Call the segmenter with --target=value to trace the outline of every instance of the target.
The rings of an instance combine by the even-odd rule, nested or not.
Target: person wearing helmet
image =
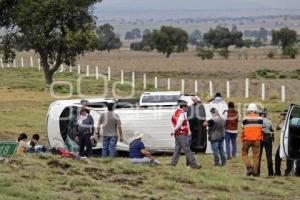
[[[189,128],[188,127],[188,121],[186,115],[186,113],[188,109],[188,104],[185,100],[180,100],[179,102],[179,106],[174,113],[171,120],[172,121],[173,129],[171,136],[175,136],[175,150],[173,153],[172,160],[170,164],[168,165],[175,166],[176,166],[179,160],[181,152],[184,151],[186,158],[190,168],[195,169],[200,169],[202,165],[198,165],[189,146],[188,137]]]
[[[248,111],[247,115],[243,120],[243,131],[241,136],[242,144],[242,157],[243,161],[246,166],[247,174],[247,176],[259,176],[258,170],[259,164],[260,145],[263,138],[263,119],[259,116],[257,115],[258,109],[256,104],[252,103],[248,105],[247,113]],[[249,158],[249,151],[250,147],[252,149],[253,157],[253,162],[252,164]]]

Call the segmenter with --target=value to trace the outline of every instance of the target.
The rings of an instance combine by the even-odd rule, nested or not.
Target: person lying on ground
[[[30,145],[27,144],[27,141],[28,137],[26,133],[21,133],[18,138],[17,141],[18,143],[17,154],[24,154],[22,153],[26,152],[30,150]]]
[[[141,164],[146,163],[151,164],[158,165],[161,163],[153,157],[149,151],[145,149],[144,143],[142,142],[143,134],[141,133],[135,133],[133,138],[131,139],[133,140],[129,145],[129,161],[134,164]]]
[[[69,151],[63,148],[59,147],[52,147],[49,151],[54,155],[61,155],[62,157],[75,159],[76,160],[84,160],[88,157],[82,157],[79,155],[75,153]]]
[[[26,143],[30,146],[31,153],[32,152],[38,153],[41,152],[46,152],[47,150],[48,149],[44,146],[39,144],[39,140],[40,138],[39,134],[35,133],[34,135],[33,133],[32,139]]]

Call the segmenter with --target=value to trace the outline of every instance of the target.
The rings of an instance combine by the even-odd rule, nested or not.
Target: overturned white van
[[[172,152],[175,146],[174,139],[170,134],[172,130],[171,122],[171,118],[177,106],[179,98],[184,96],[179,92],[144,92],[139,100],[134,100],[94,99],[59,100],[50,104],[47,115],[46,129],[50,146],[55,147],[63,147],[75,152],[78,151],[78,145],[75,141],[76,129],[76,124],[79,114],[79,108],[83,105],[90,107],[90,114],[94,119],[96,127],[101,113],[107,110],[106,103],[116,103],[116,107],[115,112],[119,115],[122,122],[122,126],[124,138],[124,142],[119,142],[117,145],[117,150],[122,151],[127,151],[129,150],[128,146],[134,133],[137,131],[143,132],[144,136],[143,140],[147,148],[154,152]],[[201,146],[197,148],[204,152],[206,151],[207,142],[205,136],[205,141],[200,141]],[[102,146],[101,138],[93,149],[101,148]],[[204,104],[208,119],[209,117],[209,106]],[[190,96],[183,97],[191,104]],[[207,148],[207,152],[210,152],[210,148]]]

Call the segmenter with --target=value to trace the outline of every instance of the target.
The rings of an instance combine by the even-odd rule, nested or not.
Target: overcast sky
[[[164,9],[176,10],[189,9],[202,10],[202,9],[206,10],[213,9],[213,10],[218,9],[234,9],[257,8],[278,8],[282,9],[286,8],[295,9],[300,9],[300,0],[104,0],[100,5],[101,9],[106,10],[122,10],[157,9]]]

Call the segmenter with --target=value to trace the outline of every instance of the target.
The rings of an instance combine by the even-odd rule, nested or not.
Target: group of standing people
[[[173,153],[172,159],[169,165],[176,166],[182,152],[184,152],[188,166],[193,169],[198,169],[202,167],[196,160],[191,149],[199,141],[206,143],[206,135],[210,142],[210,146],[213,153],[214,166],[224,166],[228,160],[236,158],[237,154],[237,145],[239,117],[240,115],[233,102],[226,103],[219,92],[215,96],[209,103],[211,119],[207,120],[204,106],[199,97],[192,97],[193,105],[189,106],[185,100],[180,100],[179,105],[172,117],[172,131],[171,135],[175,137],[175,149]],[[281,161],[278,149],[275,158],[275,173],[273,169],[272,152],[272,144],[274,140],[274,131],[271,120],[267,116],[267,110],[260,111],[255,103],[250,103],[247,109],[247,115],[242,121],[242,130],[241,134],[242,148],[242,159],[245,165],[248,176],[260,176],[260,171],[261,159],[263,151],[265,148],[269,177],[274,175],[281,176],[280,165]],[[107,105],[108,111],[101,114],[96,131],[96,137],[103,136],[102,142],[103,146],[102,151],[102,158],[108,157],[113,158],[115,155],[115,151],[118,140],[123,142],[123,136],[120,117],[114,111],[114,104],[112,103]],[[77,123],[78,134],[77,138],[80,147],[79,156],[90,156],[92,152],[92,145],[94,129],[94,121],[86,107],[82,106],[80,110],[80,116]],[[133,163],[152,163],[159,164],[145,147],[142,141],[143,133],[135,133],[129,146],[129,160]],[[284,122],[286,113],[283,113],[281,122],[276,126],[276,130],[280,130]],[[290,172],[290,163],[288,160],[287,165],[286,175]],[[253,163],[249,158],[249,152],[251,148],[253,156]],[[102,135],[100,133],[102,128]]]

